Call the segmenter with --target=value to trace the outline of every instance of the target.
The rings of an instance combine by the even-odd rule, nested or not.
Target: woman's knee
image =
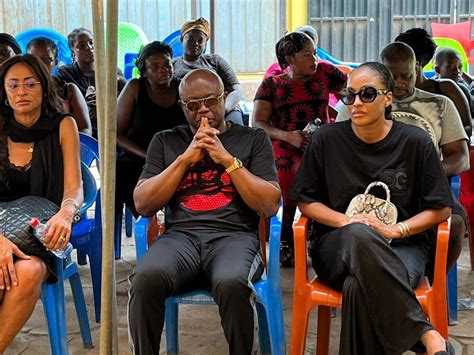
[[[18,260],[15,264],[15,270],[18,281],[18,286],[25,286],[30,289],[35,289],[39,291],[40,287],[42,283],[47,277],[48,271],[44,262],[40,259],[36,257],[32,257],[28,260]]]

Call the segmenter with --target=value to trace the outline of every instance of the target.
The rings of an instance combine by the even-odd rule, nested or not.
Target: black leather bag
[[[29,224],[30,220],[36,217],[42,222],[46,222],[55,214],[60,210],[57,205],[45,198],[37,196],[27,196],[16,200],[8,202],[0,202],[0,232],[9,240],[18,246],[25,254],[39,257],[45,261],[51,260],[53,254],[46,250],[45,246],[33,235],[32,230]]]

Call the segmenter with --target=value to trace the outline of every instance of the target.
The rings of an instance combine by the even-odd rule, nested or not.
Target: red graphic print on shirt
[[[228,205],[235,197],[237,193],[229,175],[225,171],[224,167],[215,163],[207,154],[204,159],[198,162],[193,164],[181,182],[176,192],[176,196],[181,205],[186,208],[193,211],[211,211]]]

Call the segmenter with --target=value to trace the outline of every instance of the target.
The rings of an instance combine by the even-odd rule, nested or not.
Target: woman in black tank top
[[[118,99],[117,116],[117,143],[122,152],[117,161],[116,190],[116,207],[118,213],[124,203],[132,208],[132,212],[136,215],[133,200],[133,191],[137,183],[143,167],[148,146],[155,133],[187,123],[185,116],[178,102],[179,98],[178,89],[179,81],[173,78],[173,69],[171,61],[172,55],[172,49],[166,44],[155,40],[141,49],[136,64],[140,73],[140,78],[130,80],[125,86]]]

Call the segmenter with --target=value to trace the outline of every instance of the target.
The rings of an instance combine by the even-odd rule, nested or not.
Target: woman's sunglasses
[[[368,86],[357,92],[355,92],[349,89],[344,89],[339,92],[340,100],[346,105],[351,105],[354,103],[356,96],[359,96],[360,100],[365,103],[370,103],[374,101],[379,94],[386,95],[389,91],[385,89],[377,89],[373,87]]]

